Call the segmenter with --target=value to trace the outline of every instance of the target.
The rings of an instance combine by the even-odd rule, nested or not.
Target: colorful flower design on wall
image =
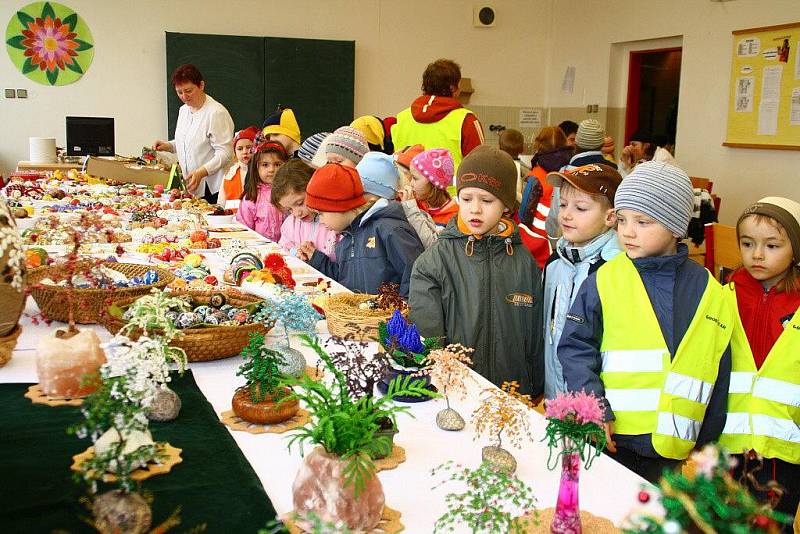
[[[25,6],[14,14],[8,24],[6,32],[6,43],[9,57],[22,73],[32,80],[45,85],[64,85],[78,81],[93,61],[94,49],[91,32],[83,19],[67,6],[53,2],[36,2]]]

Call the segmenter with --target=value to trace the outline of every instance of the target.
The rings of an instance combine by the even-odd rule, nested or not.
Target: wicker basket
[[[0,338],[0,367],[4,366],[11,359],[13,351],[17,343],[17,341],[22,331],[22,328],[18,323],[9,334]]]
[[[236,356],[248,345],[250,334],[259,333],[266,335],[270,329],[259,323],[236,326],[210,326],[198,328],[190,328],[182,330],[183,336],[176,337],[170,346],[182,348],[186,353],[188,361],[193,362],[211,361]],[[219,291],[187,290],[189,291],[174,291],[169,294],[174,296],[189,295],[193,301],[208,304],[212,295]],[[102,315],[100,322],[112,335],[118,332],[126,325],[125,321],[106,312]],[[247,305],[263,300],[257,297],[244,294],[227,292],[226,297],[228,303],[238,307]],[[138,297],[114,300],[113,305],[124,307],[134,302]],[[139,338],[139,331],[128,335],[133,339]]]
[[[329,331],[332,335],[341,337],[367,341],[378,338],[378,326],[380,322],[388,322],[395,310],[375,309],[364,310],[359,308],[360,304],[376,297],[375,295],[343,293],[329,296],[324,306],[325,314]],[[405,306],[400,312],[407,318],[408,310]]]
[[[122,273],[129,278],[143,275],[149,270],[156,270],[159,278],[155,284],[138,286],[127,288],[101,289],[71,289],[74,293],[73,305],[75,322],[79,324],[96,324],[105,312],[107,303],[111,299],[135,298],[146,294],[154,288],[163,289],[175,278],[173,274],[163,269],[146,265],[111,262],[105,262],[101,265]],[[62,273],[64,269],[62,265],[51,265],[28,272],[26,284],[43,315],[49,319],[64,322],[69,322],[69,311],[67,294],[70,289],[61,286],[42,284],[38,283],[45,278],[52,278]],[[91,266],[91,261],[81,261],[84,266]]]

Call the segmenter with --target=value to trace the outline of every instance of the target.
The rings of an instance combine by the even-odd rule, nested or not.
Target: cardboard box
[[[133,163],[128,163],[108,158],[90,156],[87,161],[86,166],[86,172],[92,176],[116,180],[131,183],[137,183],[151,186],[160,184],[166,187],[170,180],[170,172],[166,171],[158,170]]]

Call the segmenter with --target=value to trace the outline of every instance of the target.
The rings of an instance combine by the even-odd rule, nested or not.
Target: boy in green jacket
[[[459,214],[451,220],[436,242],[417,259],[412,270],[409,301],[411,317],[424,337],[439,336],[445,343],[460,343],[474,349],[474,370],[498,386],[505,381],[516,380],[520,385],[520,392],[538,397],[542,394],[544,377],[543,342],[541,331],[541,271],[528,250],[523,246],[517,230],[509,215],[516,211],[516,166],[509,155],[493,147],[484,145],[474,149],[462,162],[457,171]]]

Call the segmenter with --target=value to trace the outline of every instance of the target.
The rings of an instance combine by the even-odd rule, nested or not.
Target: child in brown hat
[[[410,314],[423,336],[443,337],[443,344],[459,343],[476,349],[473,358],[476,371],[497,385],[514,380],[519,382],[521,392],[535,396],[541,395],[544,381],[541,330],[535,327],[541,320],[541,272],[533,258],[524,246],[510,215],[517,209],[516,190],[516,167],[510,156],[496,148],[484,145],[475,149],[462,161],[457,173],[459,212],[448,224],[435,243],[417,259],[411,276]]]

